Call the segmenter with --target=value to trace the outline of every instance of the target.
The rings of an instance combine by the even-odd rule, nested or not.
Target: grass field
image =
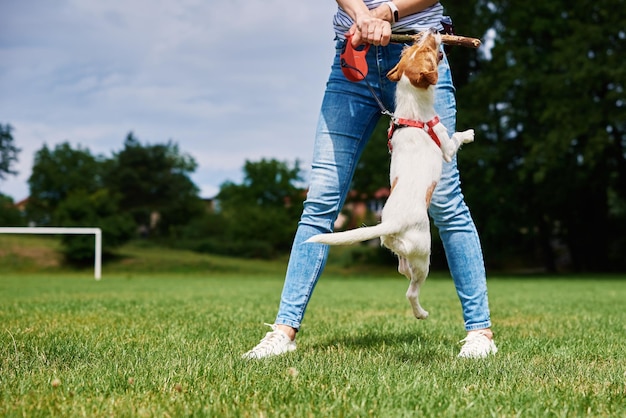
[[[90,271],[68,272],[53,264],[42,274],[27,262],[7,261],[6,245],[0,266],[0,416],[181,416],[288,417],[531,416],[626,416],[626,276],[600,277],[491,277],[489,284],[492,318],[500,351],[495,357],[477,361],[456,359],[460,340],[464,335],[459,305],[451,281],[443,274],[431,276],[423,289],[422,302],[432,315],[426,322],[413,319],[404,296],[407,283],[394,273],[346,276],[332,269],[320,282],[311,303],[294,353],[273,360],[245,361],[239,357],[266,333],[262,323],[273,321],[282,284],[283,264],[244,261],[135,248],[126,249],[126,258],[104,268],[103,280],[95,281]]]

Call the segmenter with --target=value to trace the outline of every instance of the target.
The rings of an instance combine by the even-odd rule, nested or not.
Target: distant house
[[[354,190],[350,191],[347,198],[344,206],[334,225],[335,230],[339,230],[352,229],[367,224],[371,225],[374,222],[380,222],[383,207],[390,194],[390,188],[385,187],[377,190],[373,195],[369,196],[360,193]]]
[[[214,198],[202,198],[203,203],[204,202],[207,212],[212,213],[216,212],[217,206],[217,200]]]
[[[26,207],[29,201],[29,197],[26,198],[21,200],[15,203],[14,205],[22,214],[25,213],[26,209]]]
[[[335,230],[341,230],[350,229],[361,226],[365,223],[371,224],[374,222],[379,222],[382,214],[382,209],[386,201],[390,194],[390,187],[379,188],[371,197],[354,190],[350,191],[343,208],[334,225]],[[206,208],[209,213],[215,213],[220,211],[220,203],[218,198],[203,198]],[[292,206],[292,201],[286,196],[284,203],[286,207]],[[305,199],[308,189],[301,189],[302,199]]]

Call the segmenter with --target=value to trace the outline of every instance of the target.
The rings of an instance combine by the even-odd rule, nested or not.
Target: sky
[[[332,18],[337,3],[332,1],[230,0],[221,2],[207,0],[0,0],[0,125],[11,125],[15,145],[21,149],[15,169],[20,173],[0,181],[0,192],[18,201],[28,196],[28,178],[31,172],[34,154],[46,144],[51,149],[64,142],[87,149],[93,154],[109,157],[122,149],[125,138],[131,131],[143,145],[176,142],[181,152],[192,155],[199,167],[191,176],[204,198],[214,197],[224,181],[242,182],[244,162],[272,158],[292,164],[298,159],[307,174],[319,109],[334,50]]]

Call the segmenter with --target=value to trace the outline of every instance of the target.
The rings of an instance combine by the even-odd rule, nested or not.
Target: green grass
[[[500,352],[495,357],[476,361],[457,359],[458,341],[464,336],[459,304],[451,281],[443,275],[433,275],[424,286],[421,300],[432,316],[426,321],[415,321],[404,297],[407,282],[392,271],[386,275],[342,276],[332,270],[321,279],[306,316],[296,352],[273,360],[245,361],[239,357],[266,333],[262,323],[273,321],[282,285],[283,263],[252,262],[130,247],[121,260],[105,268],[102,281],[94,281],[90,271],[68,272],[57,266],[44,273],[28,272],[35,267],[21,264],[12,272],[5,256],[0,262],[0,416],[233,416],[237,417],[316,416],[342,417],[477,416],[520,417],[624,416],[626,412],[626,276],[541,278],[491,277],[489,284],[492,318]]]

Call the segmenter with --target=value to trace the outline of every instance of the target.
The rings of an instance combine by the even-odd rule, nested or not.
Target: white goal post
[[[0,227],[0,233],[15,234],[91,234],[95,235],[95,250],[94,273],[95,280],[100,280],[101,276],[102,233],[100,228],[67,227]]]

